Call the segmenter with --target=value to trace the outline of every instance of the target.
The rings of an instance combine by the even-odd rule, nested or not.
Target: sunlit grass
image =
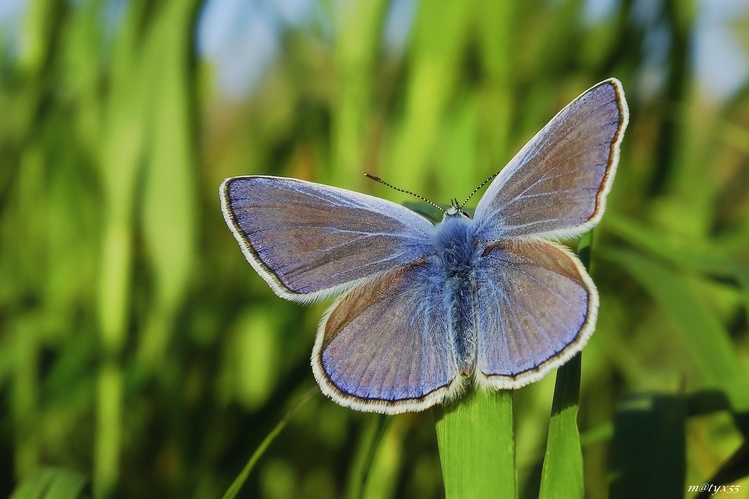
[[[114,17],[106,2],[33,0],[19,26],[24,42],[15,49],[0,45],[0,348],[0,378],[3,404],[0,497],[58,482],[71,498],[90,489],[103,496],[220,497],[258,451],[241,491],[253,497],[440,497],[459,494],[463,471],[502,472],[505,493],[524,498],[558,494],[554,465],[570,466],[575,496],[625,497],[656,475],[667,493],[688,496],[687,485],[728,480],[749,488],[741,458],[747,435],[749,360],[749,181],[746,172],[749,81],[721,101],[696,86],[691,52],[696,12],[692,1],[642,3],[618,2],[602,17],[590,22],[582,0],[418,4],[402,51],[388,49],[390,1],[370,0],[338,8],[323,1],[302,24],[279,24],[279,54],[246,99],[222,99],[209,63],[196,56],[194,34],[202,3],[126,1]],[[596,240],[591,272],[601,295],[598,328],[583,353],[578,402],[563,404],[545,380],[511,394],[487,395],[490,404],[478,409],[471,398],[454,415],[481,413],[478,441],[488,434],[519,464],[474,455],[440,460],[440,446],[471,437],[473,429],[445,418],[426,413],[387,418],[345,410],[318,396],[285,421],[283,411],[313,383],[308,359],[323,304],[304,309],[277,299],[245,262],[221,219],[216,191],[223,177],[252,173],[288,175],[377,194],[397,202],[414,201],[363,178],[364,170],[443,204],[453,197],[463,198],[498,169],[558,110],[588,86],[611,75],[622,80],[632,112],[617,176]],[[580,423],[582,463],[562,449],[577,446],[574,419]]]

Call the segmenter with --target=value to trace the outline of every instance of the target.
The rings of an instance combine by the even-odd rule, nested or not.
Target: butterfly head
[[[496,172],[485,180],[477,187],[473,190],[463,203],[458,202],[457,198],[453,198],[451,201],[451,206],[446,210],[444,210],[444,218],[461,216],[470,219],[470,215],[462,209],[472,197],[484,186],[496,177],[500,172]]]
[[[453,197],[450,207],[444,210],[444,218],[453,217],[458,217],[471,218],[463,209],[463,205],[459,203],[457,199]]]

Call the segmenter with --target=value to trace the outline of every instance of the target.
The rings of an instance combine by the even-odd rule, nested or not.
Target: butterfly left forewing
[[[598,307],[598,294],[591,279],[576,256],[557,244],[546,241],[529,239],[496,244],[490,247],[481,261],[479,271],[477,323],[478,321],[476,379],[479,385],[499,389],[514,389],[538,380],[580,351],[593,333]]]
[[[442,301],[442,285],[429,273],[433,270],[424,261],[402,266],[373,279],[365,285],[351,290],[332,306],[322,321],[312,356],[313,372],[324,393],[341,405],[364,411],[394,414],[409,411],[420,411],[453,396],[462,386],[451,341],[448,336],[448,317]]]
[[[279,296],[295,301],[309,301],[338,293],[358,282],[419,258],[429,251],[426,234],[434,227],[423,217],[395,203],[363,194],[315,183],[288,178],[265,176],[247,176],[226,179],[220,188],[222,208],[225,219],[249,262]]]

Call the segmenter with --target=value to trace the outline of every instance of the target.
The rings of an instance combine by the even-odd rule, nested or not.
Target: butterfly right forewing
[[[510,237],[538,236],[556,238],[578,235],[592,227],[600,218],[604,210],[606,197],[614,177],[619,157],[619,148],[628,120],[628,111],[621,84],[612,78],[596,85],[581,95],[562,110],[540,131],[532,138],[491,183],[474,212],[481,240],[497,240]]]

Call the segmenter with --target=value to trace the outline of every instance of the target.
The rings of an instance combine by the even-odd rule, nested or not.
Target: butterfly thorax
[[[474,235],[474,224],[472,220],[462,213],[451,214],[447,213],[441,223],[437,224],[434,244],[439,260],[439,264],[450,277],[457,277],[468,278],[480,256],[479,244]]]
[[[474,371],[476,355],[476,316],[475,309],[477,278],[476,273],[482,249],[475,236],[475,226],[472,219],[459,212],[454,214],[447,213],[441,223],[437,224],[434,242],[436,253],[434,263],[444,277],[443,299],[449,314],[450,333],[455,349],[457,365],[462,376],[470,376]]]

